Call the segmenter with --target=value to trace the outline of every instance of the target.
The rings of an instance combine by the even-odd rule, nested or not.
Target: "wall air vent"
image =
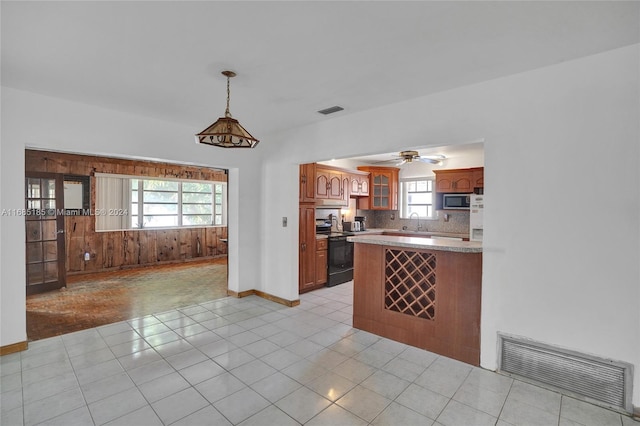
[[[537,342],[524,338],[498,333],[499,355],[499,371],[513,376],[589,402],[632,414],[632,386],[633,368],[631,364],[597,357]]]
[[[339,106],[333,106],[328,108],[320,110],[318,112],[324,115],[326,115],[330,114],[344,110],[345,109]]]

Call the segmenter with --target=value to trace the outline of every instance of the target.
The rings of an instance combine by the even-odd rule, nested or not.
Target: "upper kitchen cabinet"
[[[478,168],[461,169],[439,170],[434,170],[436,178],[436,192],[445,193],[469,193],[474,192],[474,188],[480,187],[484,187],[483,172],[483,167]]]
[[[472,178],[474,190],[476,188],[484,188],[484,168],[475,168],[472,173]]]
[[[310,202],[315,202],[315,187],[316,183],[315,179],[316,171],[316,163],[309,163],[307,164],[300,164],[300,171],[299,175],[300,179],[299,198],[299,202],[303,203]]]
[[[361,166],[357,169],[369,173],[369,197],[358,197],[358,209],[371,210],[397,210],[398,202],[398,192],[399,168],[387,167]]]
[[[321,165],[316,165],[315,196],[316,200],[320,199],[339,200],[344,200],[344,190],[342,173],[339,171],[334,169],[322,167]]]
[[[354,172],[350,174],[350,196],[352,197],[369,196],[369,173],[365,172],[359,173]]]

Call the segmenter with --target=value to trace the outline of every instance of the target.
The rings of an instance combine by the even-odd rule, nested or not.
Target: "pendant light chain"
[[[232,117],[230,111],[229,107],[230,103],[230,77],[231,76],[227,75],[227,97],[226,104],[225,117]]]

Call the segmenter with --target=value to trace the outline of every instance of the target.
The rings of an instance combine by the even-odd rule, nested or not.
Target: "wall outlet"
[[[90,259],[90,254],[89,252],[85,252],[84,256],[84,260],[87,261],[91,260]]]
[[[282,217],[282,227],[287,227],[287,217]]]

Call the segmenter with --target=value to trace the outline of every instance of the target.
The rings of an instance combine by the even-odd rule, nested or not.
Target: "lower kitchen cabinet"
[[[316,274],[315,270],[316,254],[315,211],[315,205],[310,205],[300,204],[299,209],[299,292],[309,291],[316,287]]]
[[[317,285],[323,285],[327,283],[328,275],[328,239],[317,239],[316,242],[315,274]]]
[[[326,284],[327,280],[328,243],[328,239],[316,239],[316,228],[315,219],[316,209],[314,204],[301,203],[299,206],[299,292],[302,293],[322,287]]]

